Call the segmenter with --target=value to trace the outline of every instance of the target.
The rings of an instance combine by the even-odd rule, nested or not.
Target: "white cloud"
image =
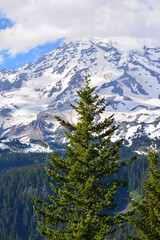
[[[150,42],[150,44],[159,45],[160,33],[160,0],[93,0],[82,0],[80,1],[72,0],[6,0],[4,1],[0,1],[0,11],[8,18],[14,22],[14,26],[0,31],[0,50],[7,49],[13,55],[19,52],[24,52],[34,47],[56,40],[56,39],[65,37],[71,39],[93,37],[102,37],[119,41],[124,45],[133,46]]]

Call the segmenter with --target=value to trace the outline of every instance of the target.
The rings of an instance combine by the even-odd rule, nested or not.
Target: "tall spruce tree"
[[[78,122],[74,125],[56,116],[56,119],[69,130],[64,133],[68,139],[70,144],[66,148],[66,158],[64,159],[53,153],[50,158],[53,169],[47,168],[46,171],[53,181],[50,185],[53,194],[49,196],[50,202],[44,201],[34,197],[34,208],[37,214],[41,215],[41,220],[39,223],[39,228],[40,234],[48,239],[63,240],[94,240],[108,239],[105,237],[114,232],[123,222],[124,215],[119,213],[114,212],[116,205],[113,201],[118,188],[126,184],[125,179],[118,179],[114,174],[119,172],[120,169],[130,163],[134,159],[119,161],[119,149],[122,139],[114,143],[110,140],[117,128],[114,124],[114,120],[113,115],[98,122],[97,117],[105,111],[106,106],[105,99],[94,93],[96,87],[90,87],[90,80],[86,75],[84,88],[78,91],[79,100],[75,104],[70,106],[77,112],[78,118]]]
[[[160,162],[159,155],[154,151],[150,151],[148,154],[149,165],[148,174],[148,179],[144,181],[143,180],[144,192],[144,197],[142,202],[138,203],[137,203],[133,201],[132,204],[135,209],[134,211],[134,215],[130,217],[130,221],[135,227],[138,231],[138,235],[136,236],[129,236],[129,239],[142,240],[156,240],[160,239]]]

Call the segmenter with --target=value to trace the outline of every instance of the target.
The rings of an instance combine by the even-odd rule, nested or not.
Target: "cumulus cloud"
[[[11,55],[27,51],[39,45],[54,41],[60,38],[75,39],[82,38],[101,37],[120,42],[123,46],[133,47],[139,44],[149,43],[155,45],[159,45],[160,33],[160,4],[159,0],[125,0],[121,1],[117,0],[83,0],[79,1],[73,0],[7,0],[3,1],[0,1],[0,8],[1,14],[11,20],[14,24],[9,28],[0,30],[0,50],[8,50]]]

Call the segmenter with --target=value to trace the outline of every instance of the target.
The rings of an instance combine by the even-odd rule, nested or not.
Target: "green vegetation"
[[[144,191],[144,195],[143,199],[144,200],[139,203],[135,202],[134,200],[132,204],[135,209],[134,212],[134,216],[130,217],[130,222],[135,226],[138,231],[138,233],[136,237],[130,237],[130,239],[145,240],[153,240],[160,239],[160,168],[159,170],[160,165],[160,161],[159,156],[157,153],[153,152],[149,152],[149,153],[148,157],[149,161],[148,179],[144,181],[143,180]]]
[[[4,151],[0,153],[0,174],[2,170],[3,171],[6,171],[12,168],[26,166],[36,163],[41,163],[45,161],[47,161],[47,155],[44,153],[27,153],[29,154],[23,153],[14,153],[6,151]]]
[[[30,239],[39,240],[41,239],[38,231],[37,230],[37,221],[38,219],[33,211],[33,201],[31,195],[35,194],[43,199],[48,197],[42,189],[45,189],[45,185],[49,194],[50,190],[48,184],[49,179],[46,174],[43,163],[49,164],[48,159],[46,154],[28,153],[29,154],[21,153],[13,153],[5,151],[0,153],[0,170],[1,168],[0,178],[0,239],[11,240],[15,239],[20,240]],[[136,190],[139,194],[143,193],[143,189],[141,185],[141,179],[146,179],[146,172],[148,164],[147,156],[137,156],[135,161],[121,170],[118,177],[126,177],[128,184],[128,188],[119,189],[119,193],[116,198],[116,202],[120,205],[120,197],[124,203],[121,208],[121,210],[126,207],[128,203],[127,200],[129,197],[129,192]],[[116,240],[126,240],[129,238],[122,235],[125,233],[135,235],[135,230],[132,225],[127,224],[126,226],[117,230],[114,236]],[[133,156],[130,149],[123,146],[121,146],[120,151],[120,158],[122,159]],[[24,194],[24,189],[28,189],[32,187],[38,191],[30,194]],[[27,216],[28,222],[22,221],[22,216],[21,212],[23,212],[23,216]],[[25,234],[23,237],[23,230]],[[27,197],[27,201],[25,200]]]
[[[41,239],[36,229],[37,227],[37,220],[38,220],[33,211],[33,201],[31,196],[36,193],[40,196],[41,195],[47,192],[48,195],[48,179],[44,171],[44,165],[39,164],[20,168],[15,168],[6,172],[8,173],[2,173],[0,176],[0,235],[0,239],[10,240],[17,239],[15,240],[32,239]]]
[[[77,92],[80,100],[76,102],[76,106],[71,104],[72,108],[78,113],[78,121],[75,126],[57,117],[56,118],[61,124],[68,129],[65,133],[71,145],[66,147],[66,158],[60,158],[54,152],[50,158],[53,169],[46,168],[46,171],[53,181],[50,185],[52,190],[52,195],[49,195],[50,202],[44,201],[34,196],[35,210],[41,217],[39,224],[39,228],[40,234],[48,239],[63,240],[75,239],[84,240],[90,239],[100,240],[114,233],[119,226],[124,222],[124,214],[115,211],[116,205],[114,201],[117,191],[120,186],[126,186],[126,181],[122,178],[117,178],[116,175],[123,167],[131,163],[135,159],[123,160],[119,160],[119,150],[122,140],[112,143],[111,138],[117,128],[113,123],[113,115],[101,121],[96,121],[96,117],[105,111],[106,106],[104,98],[100,99],[98,95],[94,95],[95,88],[89,88],[90,81],[86,76],[84,89]]]
[[[134,200],[134,201],[139,203],[139,201],[140,203],[142,199],[142,195],[138,193],[140,192],[137,191],[137,189],[131,192],[130,193],[130,198]]]

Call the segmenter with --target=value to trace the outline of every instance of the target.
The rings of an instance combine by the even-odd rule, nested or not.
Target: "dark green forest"
[[[0,165],[1,169],[0,178],[0,239],[41,239],[36,229],[37,222],[37,218],[33,212],[33,206],[32,195],[36,194],[45,196],[46,192],[48,193],[49,189],[48,184],[48,179],[45,173],[44,168],[44,164],[47,164],[46,160],[47,158],[45,154],[33,154],[11,153],[2,153],[0,156]]]
[[[22,153],[1,152],[0,157],[0,239],[10,240],[17,239],[15,240],[42,239],[37,230],[37,216],[33,210],[33,203],[32,196],[34,195],[45,198],[50,193],[49,182],[49,178],[44,170],[44,166],[49,165],[47,154],[29,153],[28,154]],[[144,155],[138,155],[133,152],[134,146],[130,148],[122,146],[120,152],[121,159],[131,157],[136,155],[136,160],[132,164],[125,168],[120,172],[120,176],[126,177],[128,181],[128,186],[122,191],[120,189],[116,196],[116,201],[120,202],[121,210],[127,208],[129,198],[138,197],[143,191],[141,184],[141,179],[145,179],[148,165],[147,157]],[[123,233],[134,231],[132,226],[128,225],[126,227],[117,231],[114,238],[118,240],[123,240],[128,238],[123,237]]]

